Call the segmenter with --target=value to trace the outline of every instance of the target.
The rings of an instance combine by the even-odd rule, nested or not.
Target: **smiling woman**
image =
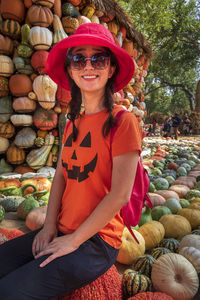
[[[38,299],[42,300],[54,298],[71,292],[90,283],[107,271],[115,263],[122,241],[121,239],[124,227],[123,220],[120,215],[120,209],[128,202],[131,193],[141,147],[141,137],[138,123],[134,115],[128,112],[117,118],[118,113],[122,110],[121,106],[114,105],[113,98],[114,93],[125,87],[132,78],[135,67],[133,59],[126,51],[116,44],[112,35],[102,24],[88,23],[79,26],[75,33],[55,45],[49,53],[46,66],[46,70],[51,79],[62,88],[71,92],[70,110],[62,142],[62,148],[51,189],[47,211],[47,215],[42,229],[31,232],[0,246],[0,287],[2,299],[14,299],[19,300]],[[111,144],[111,135],[114,125],[116,130]],[[81,104],[84,104],[84,112],[81,112]],[[14,287],[10,290],[10,281]]]

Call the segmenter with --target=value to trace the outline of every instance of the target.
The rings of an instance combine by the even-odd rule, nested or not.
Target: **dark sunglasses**
[[[81,54],[75,53],[69,54],[67,57],[69,61],[69,63],[72,69],[76,70],[80,70],[85,68],[88,60],[90,60],[92,67],[96,69],[101,70],[105,69],[108,65],[109,59],[110,59],[110,55],[109,54],[104,52],[100,52],[100,53],[93,54],[92,56],[88,58]]]

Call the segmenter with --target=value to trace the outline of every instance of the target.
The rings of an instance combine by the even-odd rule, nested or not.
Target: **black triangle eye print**
[[[72,134],[70,134],[66,141],[64,146],[67,147],[72,147]]]
[[[71,159],[77,160],[77,158],[75,150],[74,151],[72,155]]]
[[[76,160],[76,163],[74,162],[76,164],[69,167],[68,163],[62,161],[62,164],[66,171],[69,179],[76,180],[79,182],[81,182],[89,178],[89,173],[91,172],[92,174],[95,170],[97,164],[98,158],[98,154],[96,153],[90,161],[83,166],[81,168],[79,165],[75,165],[78,164],[78,160],[75,149],[71,157],[71,159]],[[92,133],[88,132],[82,141],[80,145],[80,147],[86,147],[91,148],[91,134]],[[64,147],[72,147],[72,133],[67,139],[65,144]]]
[[[84,138],[80,145],[80,147],[87,147],[91,148],[91,134],[89,131],[88,133]]]

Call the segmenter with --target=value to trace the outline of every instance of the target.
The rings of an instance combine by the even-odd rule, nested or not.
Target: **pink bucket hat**
[[[66,58],[67,52],[69,48],[78,46],[83,45],[95,45],[109,48],[113,53],[118,61],[119,67],[119,73],[117,74],[114,86],[114,91],[116,92],[124,88],[129,82],[132,78],[134,73],[135,67],[134,61],[131,57],[125,50],[115,43],[114,39],[110,31],[100,24],[94,23],[88,23],[80,25],[74,34],[62,40],[55,45],[50,51],[47,59],[46,66],[46,72],[54,82],[66,90],[71,90],[68,81],[67,76],[64,69],[64,65]]]

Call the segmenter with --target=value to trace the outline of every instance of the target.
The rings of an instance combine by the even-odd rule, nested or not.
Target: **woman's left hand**
[[[69,235],[66,235],[54,238],[46,247],[46,248],[37,255],[36,254],[35,259],[45,255],[51,254],[49,257],[40,264],[40,267],[44,267],[45,266],[56,258],[66,255],[75,251],[80,246],[76,246],[74,243],[74,239],[72,234],[67,234]]]

